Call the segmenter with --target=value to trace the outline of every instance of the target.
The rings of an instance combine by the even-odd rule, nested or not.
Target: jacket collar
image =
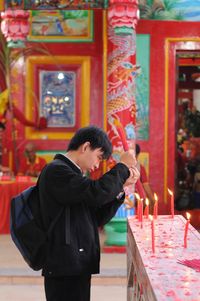
[[[75,171],[81,173],[82,173],[80,168],[76,165],[64,155],[62,154],[56,154],[54,158],[55,159],[53,160],[58,159],[62,161],[68,165]]]

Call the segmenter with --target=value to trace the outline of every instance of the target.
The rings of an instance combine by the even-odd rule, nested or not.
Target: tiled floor
[[[39,272],[34,272],[28,268],[21,256],[11,241],[10,236],[8,235],[0,235],[0,301],[45,301],[43,286],[43,278],[41,277]],[[126,254],[102,254],[101,259],[101,274],[92,278],[91,301],[126,301]]]
[[[43,286],[39,285],[11,285],[13,286],[5,285],[0,285],[0,300],[3,301],[45,301]],[[99,286],[92,286],[91,295],[91,301],[119,301],[126,300],[126,293],[125,286],[101,286],[97,285]]]

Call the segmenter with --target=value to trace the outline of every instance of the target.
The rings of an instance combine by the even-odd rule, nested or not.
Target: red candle
[[[138,193],[135,193],[135,196],[137,200],[137,217],[139,222],[141,222],[141,228],[143,227],[142,223],[143,217],[143,199],[141,199]]]
[[[154,193],[154,201],[155,199],[153,214],[154,218],[157,219],[158,211],[158,198],[156,193]]]
[[[168,188],[168,193],[169,193],[171,197],[170,201],[171,213],[173,219],[174,217],[174,196],[173,192],[169,189]]]
[[[149,201],[147,197],[145,201],[146,206],[145,207],[144,216],[147,218],[149,218]]]
[[[138,219],[139,219],[139,214],[140,206],[139,202],[140,204],[140,198],[138,193],[135,193],[135,197],[137,201],[137,210],[136,214]]]
[[[151,232],[152,236],[151,234],[152,238],[152,252],[155,253],[155,233],[154,224],[154,220],[152,216],[150,214],[149,217],[151,221]]]
[[[184,237],[184,248],[187,248],[187,239],[188,231],[190,220],[190,215],[188,212],[186,213],[187,221],[185,226]]]
[[[129,150],[129,146],[126,137],[126,133],[120,121],[121,120],[115,119],[114,122],[115,126],[122,143],[124,151],[128,151]],[[146,194],[142,184],[140,180],[139,178],[135,184],[135,188],[136,190],[139,194],[140,198],[145,198],[146,196]]]
[[[145,199],[146,198],[146,194],[144,190],[143,186],[139,178],[135,184],[135,188],[138,193],[139,194],[141,198]]]
[[[114,122],[117,131],[122,143],[124,151],[128,151],[129,150],[129,146],[126,137],[126,133],[120,121],[121,120],[115,119]],[[139,178],[135,184],[135,188],[136,190],[139,194],[139,198],[143,198],[143,200],[146,196],[143,186],[140,180]],[[139,221],[141,221],[142,223],[143,207],[143,201],[142,203],[138,201],[137,212],[139,214],[137,214]],[[141,226],[142,228],[142,224],[141,222]]]
[[[141,199],[139,199],[138,202],[138,219],[140,223],[141,220]]]
[[[140,200],[138,200],[137,203],[137,217],[139,221],[140,219]]]
[[[140,216],[141,228],[143,228],[143,199],[140,199]]]
[[[121,123],[117,120],[115,122],[116,128],[121,139],[122,144],[124,149],[124,151],[128,151],[129,149],[128,142],[127,144],[126,134],[123,127],[122,127]]]

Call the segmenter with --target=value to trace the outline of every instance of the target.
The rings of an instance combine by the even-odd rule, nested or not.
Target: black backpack
[[[63,211],[63,209],[59,212],[55,219],[51,223],[48,230],[45,229],[41,215],[40,205],[41,206],[39,195],[39,190],[37,184],[25,190],[11,200],[11,207],[10,230],[12,239],[19,250],[24,259],[33,270],[39,270],[43,268],[46,260],[48,238],[55,225]]]

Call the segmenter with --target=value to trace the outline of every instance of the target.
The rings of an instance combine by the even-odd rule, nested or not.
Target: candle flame
[[[140,197],[138,193],[134,193],[137,200],[140,200]]]
[[[145,202],[146,206],[150,205],[149,204],[149,199],[147,197]]]
[[[168,192],[172,197],[173,193],[168,187]]]
[[[191,216],[191,214],[187,212],[186,213],[187,220],[189,220]]]
[[[153,220],[153,216],[151,215],[149,215],[149,218],[152,222]]]
[[[158,197],[156,193],[154,193],[154,197],[155,201],[158,201]]]

